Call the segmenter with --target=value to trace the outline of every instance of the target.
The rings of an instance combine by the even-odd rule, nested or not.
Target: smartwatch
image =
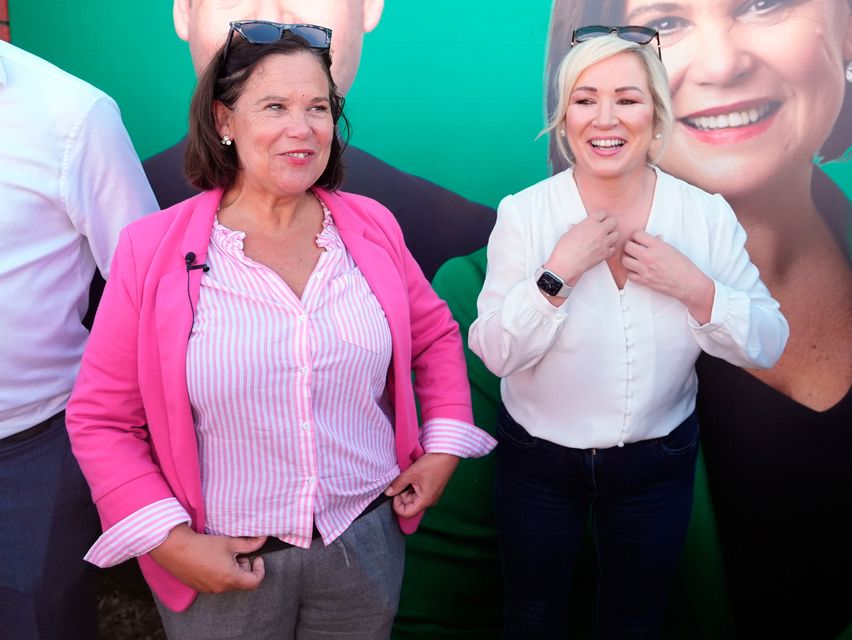
[[[541,267],[536,270],[534,277],[538,288],[547,295],[553,297],[568,298],[573,288],[565,283],[563,279],[551,271]]]

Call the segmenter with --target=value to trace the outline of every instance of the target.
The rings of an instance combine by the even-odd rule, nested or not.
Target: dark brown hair
[[[184,170],[187,178],[196,187],[203,190],[218,188],[227,189],[233,185],[240,169],[235,145],[222,145],[217,131],[214,106],[217,101],[232,109],[242,93],[244,86],[262,60],[270,55],[291,55],[305,52],[317,57],[328,79],[330,108],[335,127],[328,163],[315,185],[331,190],[337,190],[343,179],[342,153],[345,148],[350,126],[343,112],[344,99],[338,92],[330,71],[331,61],[329,51],[311,47],[300,37],[285,33],[283,38],[271,44],[251,44],[238,35],[234,35],[226,60],[222,60],[224,46],[217,51],[202,73],[192,98],[189,115],[188,144],[184,159]],[[338,125],[342,120],[345,136],[342,140]]]

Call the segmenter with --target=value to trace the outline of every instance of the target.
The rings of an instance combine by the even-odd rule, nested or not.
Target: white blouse
[[[585,272],[562,307],[552,306],[535,285],[534,272],[547,260],[558,238],[587,215],[570,169],[504,199],[499,206],[496,224],[487,246],[488,265],[483,289],[478,299],[478,317],[468,332],[470,347],[501,380],[501,396],[508,411],[530,434],[567,447],[604,448],[667,435],[694,411],[697,383],[694,365],[701,350],[739,366],[769,368],[781,357],[789,332],[787,323],[745,250],[746,235],[730,207],[720,195],[711,195],[657,169],[657,180],[646,232],[660,237],[692,260],[716,284],[711,321],[701,326],[680,302],[630,281],[619,290],[605,261]]]

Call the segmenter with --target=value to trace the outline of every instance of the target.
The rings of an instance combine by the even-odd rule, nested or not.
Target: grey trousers
[[[326,547],[319,538],[314,541],[310,549],[291,548],[264,554],[265,577],[258,589],[252,592],[237,591],[220,594],[200,594],[188,610],[176,614],[156,600],[168,640],[388,640],[397,608],[404,566],[404,541],[391,508],[391,502],[387,502],[354,522],[338,539]]]

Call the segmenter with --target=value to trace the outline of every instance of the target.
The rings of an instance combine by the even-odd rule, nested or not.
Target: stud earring
[[[223,146],[231,146],[233,141],[231,137],[229,135],[226,135],[222,136],[221,141],[220,141]]]
[[[846,65],[845,72],[845,76],[846,80],[848,83],[852,83],[852,61],[851,61]]]
[[[564,138],[565,136],[566,138],[566,132],[564,128],[563,128],[559,130],[559,135]]]
[[[662,138],[662,134],[660,133],[655,133],[653,137],[654,137],[654,139],[658,140]]]

